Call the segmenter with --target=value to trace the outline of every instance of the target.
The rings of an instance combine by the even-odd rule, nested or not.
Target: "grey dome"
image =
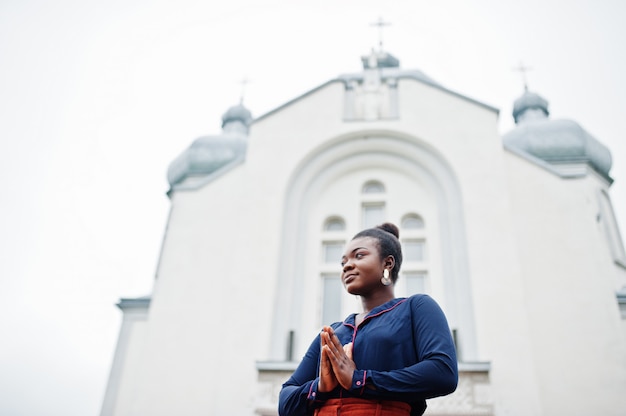
[[[252,120],[251,112],[247,109],[240,103],[240,104],[230,107],[222,117],[222,127],[225,127],[231,122],[239,121],[245,125],[248,126]]]
[[[548,101],[539,95],[535,93],[529,92],[527,89],[524,94],[516,100],[515,99],[513,110],[513,116],[516,123],[518,122],[518,118],[529,110],[540,110],[545,116],[549,116],[548,105]]]
[[[167,175],[169,185],[173,187],[188,178],[205,178],[228,166],[240,161],[246,156],[248,127],[252,119],[251,112],[240,104],[230,108],[222,117],[223,132],[219,135],[204,136],[196,139],[189,147],[170,164]]]
[[[552,164],[587,162],[600,173],[608,177],[612,162],[611,155],[609,149],[588,133],[575,121],[563,119],[557,120],[548,119],[548,102],[537,94],[526,91],[522,97],[515,101],[513,112],[517,127],[503,136],[504,145],[524,152]]]

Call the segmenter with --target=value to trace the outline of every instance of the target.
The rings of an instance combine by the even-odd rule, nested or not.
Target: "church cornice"
[[[429,77],[419,70],[403,70],[396,68],[379,68],[381,78],[385,80],[389,79],[400,80],[412,80],[434,88],[451,95],[481,107],[498,115],[500,111],[498,108],[492,106],[459,93],[444,87]],[[253,120],[250,124],[254,124],[263,120],[300,101],[330,85],[341,82],[346,90],[350,89],[350,83],[353,81],[362,81],[365,75],[362,73],[353,73],[343,74],[336,78],[328,81],[294,98],[258,117]]]
[[[151,296],[145,296],[137,298],[121,298],[117,305],[122,311],[126,311],[130,309],[145,309],[149,308],[151,301]]]
[[[200,188],[224,175],[238,166],[244,163],[245,159],[245,155],[240,155],[219,168],[208,174],[188,175],[182,181],[171,186],[166,195],[171,198],[171,197],[174,192],[185,191],[194,191],[200,189]]]
[[[547,171],[556,176],[566,179],[572,179],[586,177],[590,172],[594,173],[605,181],[610,186],[614,180],[607,174],[599,170],[585,158],[572,159],[565,163],[549,163],[518,148],[503,142],[503,148],[509,152]]]

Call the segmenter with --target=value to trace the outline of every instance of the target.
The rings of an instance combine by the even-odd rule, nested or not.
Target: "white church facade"
[[[120,300],[123,319],[101,416],[160,415],[277,415],[278,391],[322,325],[341,320],[361,304],[344,292],[338,277],[341,247],[360,229],[388,221],[398,224],[405,258],[396,288],[397,297],[424,291],[434,297],[446,313],[458,350],[460,381],[455,394],[429,401],[426,415],[624,415],[626,411],[626,257],[610,200],[610,151],[572,120],[551,120],[545,99],[527,90],[515,103],[516,129],[501,136],[497,128],[499,110],[447,89],[417,70],[402,70],[393,55],[376,51],[363,59],[363,72],[342,75],[256,119],[240,104],[224,113],[222,134],[198,138],[171,164],[168,172],[171,206],[152,294],[143,298]]]

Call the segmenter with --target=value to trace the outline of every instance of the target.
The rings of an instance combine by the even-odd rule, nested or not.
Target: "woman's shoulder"
[[[423,293],[419,293],[409,296],[407,299],[412,302],[429,301],[434,299],[429,295],[424,293]]]
[[[418,306],[429,307],[439,307],[437,301],[429,295],[422,293],[411,295],[411,296],[407,298],[408,303],[414,307],[420,307]]]
[[[340,327],[342,326],[345,321],[338,321],[330,324],[329,326],[335,330]]]

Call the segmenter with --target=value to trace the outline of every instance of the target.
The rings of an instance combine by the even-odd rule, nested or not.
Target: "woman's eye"
[[[365,255],[362,253],[358,253],[354,256],[358,259],[359,259],[363,257]]]

